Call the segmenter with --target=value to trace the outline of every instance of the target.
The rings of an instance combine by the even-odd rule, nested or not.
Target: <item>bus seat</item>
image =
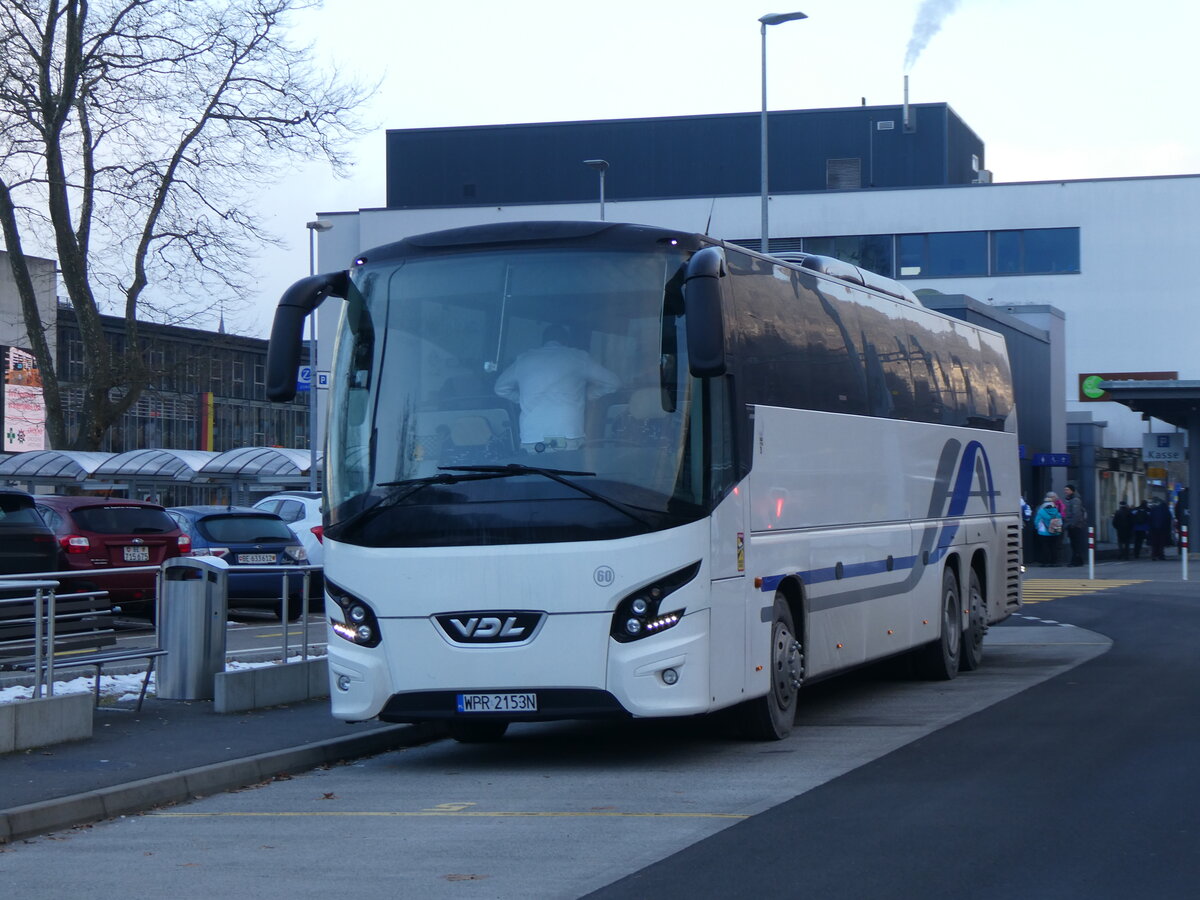
[[[487,446],[493,438],[493,430],[488,419],[480,415],[459,417],[450,425],[450,440],[452,444],[459,447],[472,446]]]

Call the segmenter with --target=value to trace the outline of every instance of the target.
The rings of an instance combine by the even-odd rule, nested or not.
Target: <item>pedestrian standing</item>
[[[1038,557],[1040,565],[1051,567],[1057,565],[1059,543],[1061,539],[1063,520],[1055,503],[1054,494],[1047,494],[1034,517],[1034,527],[1037,534]]]
[[[1171,513],[1167,505],[1160,498],[1154,498],[1151,502],[1149,508],[1149,536],[1151,556],[1151,560],[1165,560],[1165,547],[1170,543],[1172,523]]]
[[[1061,528],[1061,523],[1065,516],[1065,505],[1063,501],[1056,492],[1051,491],[1046,495],[1052,501],[1057,511],[1060,522],[1059,530],[1054,533],[1053,552],[1053,564],[1057,565],[1062,557],[1062,546],[1065,535],[1065,529]]]
[[[1088,523],[1088,518],[1086,510],[1073,484],[1068,484],[1065,488],[1065,506],[1064,523],[1070,546],[1070,566],[1077,567],[1083,565],[1083,556],[1086,545],[1086,527]]]
[[[1117,509],[1113,514],[1111,521],[1116,537],[1120,559],[1124,560],[1129,558],[1134,524],[1132,511],[1126,500],[1121,500]]]
[[[1139,558],[1141,550],[1148,537],[1149,529],[1149,509],[1146,501],[1142,500],[1131,512],[1133,524],[1133,559]]]

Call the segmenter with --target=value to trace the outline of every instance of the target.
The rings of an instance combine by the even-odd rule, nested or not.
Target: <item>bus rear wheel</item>
[[[970,573],[966,599],[968,624],[963,636],[960,664],[961,671],[973,671],[981,667],[983,655],[983,641],[987,630],[986,619],[985,602],[977,573],[972,569]]]
[[[743,724],[747,737],[756,740],[774,741],[786,738],[792,730],[798,702],[798,692],[803,679],[804,663],[803,648],[797,636],[790,608],[783,594],[777,592],[773,603],[770,657],[770,687],[766,695],[747,702],[743,707]]]
[[[497,741],[503,737],[509,725],[508,721],[497,721],[493,720],[475,721],[452,720],[449,724],[449,734],[455,740],[462,743],[485,743]]]
[[[950,568],[943,569],[940,608],[940,635],[938,639],[917,649],[914,653],[914,659],[918,673],[923,677],[932,680],[952,680],[958,673],[962,648],[961,600],[958,579]]]

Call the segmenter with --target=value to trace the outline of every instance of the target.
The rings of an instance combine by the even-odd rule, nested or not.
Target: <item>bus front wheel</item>
[[[798,691],[802,683],[804,662],[802,646],[798,638],[790,609],[783,594],[776,593],[773,605],[770,656],[770,686],[766,695],[747,702],[743,708],[745,730],[749,738],[757,740],[781,740],[789,735],[793,727],[798,701]]]
[[[962,648],[961,595],[957,577],[949,567],[943,570],[940,605],[940,638],[915,650],[916,667],[921,676],[931,680],[951,680],[958,674]]]

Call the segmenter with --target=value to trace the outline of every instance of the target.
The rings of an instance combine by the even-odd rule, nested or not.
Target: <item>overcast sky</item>
[[[1200,119],[1193,107],[1200,6],[1177,0],[1145,0],[1137,4],[1098,0],[784,0],[784,5],[754,0],[602,0],[327,0],[324,10],[303,14],[296,34],[325,61],[367,81],[384,80],[366,113],[375,130],[354,149],[358,163],[350,180],[338,180],[316,165],[264,191],[259,203],[270,227],[290,244],[288,250],[266,253],[258,260],[260,293],[233,327],[265,337],[275,302],[283,288],[309,271],[306,223],[318,213],[385,205],[385,129],[742,112],[761,108],[759,15],[802,10],[810,17],[768,29],[768,90],[771,109],[823,108],[900,103],[907,60],[911,102],[947,102],[985,142],[987,166],[998,181],[1010,181],[1200,173]]]

